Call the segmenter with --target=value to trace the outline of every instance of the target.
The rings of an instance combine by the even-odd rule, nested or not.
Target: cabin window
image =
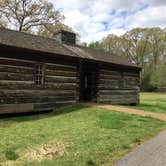
[[[89,87],[88,86],[88,83],[87,76],[85,76],[85,88]]]
[[[38,85],[43,85],[44,83],[44,70],[45,68],[43,64],[36,64],[35,69],[35,84]]]
[[[119,73],[121,74],[121,78],[119,80],[119,86],[120,88],[124,88],[125,86],[125,82],[124,78],[125,80],[123,72]]]

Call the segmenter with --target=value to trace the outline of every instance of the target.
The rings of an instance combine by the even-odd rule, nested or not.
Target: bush
[[[146,74],[145,74],[142,79],[141,82],[141,91],[144,91],[151,92],[156,90],[156,87],[151,84],[151,77],[152,73],[151,72]]]

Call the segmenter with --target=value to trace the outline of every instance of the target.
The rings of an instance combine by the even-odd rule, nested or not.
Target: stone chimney
[[[53,38],[57,41],[62,44],[74,44],[75,46],[76,42],[76,34],[75,33],[63,30],[59,30],[61,31],[56,32],[53,34]]]

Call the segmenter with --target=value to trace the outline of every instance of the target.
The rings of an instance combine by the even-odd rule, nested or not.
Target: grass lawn
[[[17,164],[15,165],[26,166],[91,166],[106,165],[115,161],[142,141],[154,135],[166,127],[166,123],[159,120],[148,117],[143,117],[105,110],[98,108],[78,105],[63,110],[63,113],[59,114],[52,113],[44,115],[40,115],[21,117],[4,119],[0,119],[0,163],[3,163],[7,160],[15,160]],[[44,160],[40,162],[23,159],[22,162],[17,162],[25,153],[39,147],[43,144],[48,144],[50,143],[59,143],[64,145],[64,152],[63,156],[56,156],[50,160]]]
[[[140,96],[140,105],[139,105],[133,108],[141,109],[147,111],[162,113],[165,113],[166,115],[166,93],[141,93]]]

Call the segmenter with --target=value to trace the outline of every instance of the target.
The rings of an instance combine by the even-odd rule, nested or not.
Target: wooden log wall
[[[45,70],[44,85],[35,85],[35,66],[37,62],[26,60],[13,59],[0,57],[0,114],[7,113],[25,112],[34,111],[40,111],[51,110],[54,108],[67,105],[76,102],[77,98],[76,90],[77,86],[77,79],[76,75],[77,67],[73,65],[65,65],[57,64],[45,63]]]
[[[98,71],[96,68],[96,70],[92,72],[92,79],[91,77],[92,80],[91,85],[92,83],[91,87],[92,85],[91,90],[92,88],[91,93],[91,101],[93,102],[97,102],[97,91],[98,91],[97,87],[98,81],[97,83],[98,77]]]
[[[117,104],[138,104],[139,102],[139,72],[136,73],[120,71],[115,71],[106,69],[102,69],[99,71],[98,96],[98,102],[108,103]]]

